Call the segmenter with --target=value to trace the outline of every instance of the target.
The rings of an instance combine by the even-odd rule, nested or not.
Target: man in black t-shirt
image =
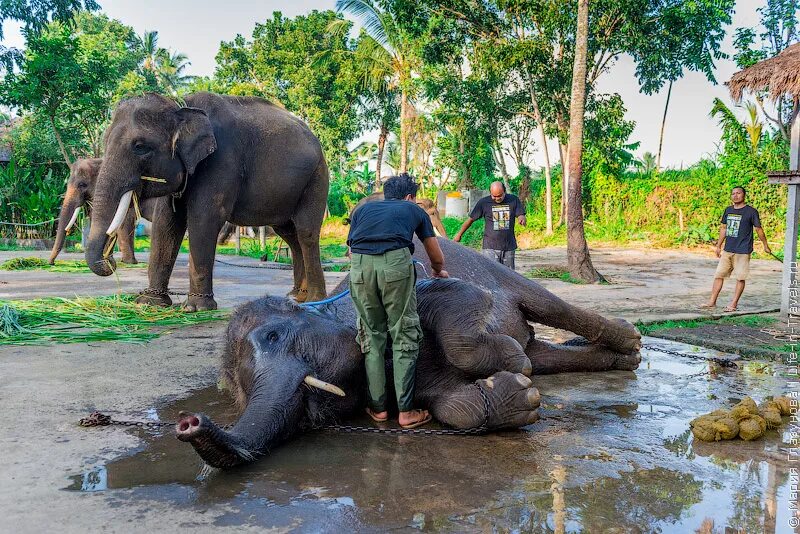
[[[422,332],[417,311],[415,287],[416,273],[412,261],[414,233],[421,240],[430,260],[434,277],[446,278],[448,274],[444,269],[444,258],[434,233],[430,218],[426,212],[416,204],[417,185],[408,174],[388,178],[384,186],[384,200],[365,203],[352,213],[347,243],[351,251],[350,292],[358,317],[358,341],[364,354],[368,387],[368,415],[378,423],[388,420],[385,378],[385,355],[387,334],[391,334],[394,380],[400,425],[405,428],[414,428],[430,421],[431,417],[427,410],[413,409],[415,366]]]
[[[759,214],[753,207],[745,204],[746,193],[743,187],[735,187],[731,193],[733,205],[726,208],[720,222],[719,237],[715,252],[720,260],[715,275],[710,300],[700,307],[709,309],[716,307],[716,302],[724,282],[724,278],[733,277],[737,282],[733,299],[723,311],[732,312],[737,310],[739,300],[743,292],[749,272],[749,263],[754,244],[753,235],[754,228],[762,243],[767,254],[772,253],[761,225]]]
[[[507,193],[503,182],[493,182],[490,187],[490,196],[484,197],[477,202],[469,216],[455,236],[454,241],[459,242],[465,231],[477,220],[481,218],[485,219],[484,233],[482,249],[483,254],[493,260],[505,265],[513,270],[515,266],[515,251],[517,247],[514,231],[516,220],[522,226],[526,226],[525,209],[518,197]]]

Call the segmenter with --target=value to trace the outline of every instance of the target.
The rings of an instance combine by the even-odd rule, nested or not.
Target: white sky
[[[314,10],[334,9],[334,0],[297,0],[290,2],[271,0],[228,0],[224,2],[205,0],[99,0],[103,12],[131,26],[140,34],[147,30],[159,30],[159,44],[187,54],[191,63],[188,73],[196,75],[212,75],[215,67],[214,59],[221,40],[232,40],[238,32],[249,38],[255,24],[270,17],[273,11],[280,11],[287,16],[293,16]],[[684,78],[674,84],[665,134],[662,165],[678,167],[690,165],[704,155],[715,151],[721,130],[709,115],[713,97],[719,97],[731,103],[725,86],[710,84],[701,73],[687,73]],[[636,128],[630,140],[642,142],[637,156],[646,151],[656,153],[658,146],[658,137],[667,88],[660,93],[650,96],[639,93],[632,60],[624,56],[610,71],[602,76],[598,84],[599,92],[619,92],[628,110],[628,118],[636,121]],[[731,36],[733,29],[742,26],[755,26],[758,21],[757,8],[763,4],[763,0],[738,0],[732,26],[728,30],[723,50],[732,54]],[[717,64],[716,77],[719,82],[726,82],[737,69],[731,60],[723,60]],[[4,45],[20,47],[24,44],[17,29],[12,24],[6,24]],[[541,151],[534,156],[537,165],[541,165]],[[373,142],[378,137],[369,133],[364,136]]]

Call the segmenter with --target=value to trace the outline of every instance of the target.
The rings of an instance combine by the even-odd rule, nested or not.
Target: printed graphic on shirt
[[[508,230],[510,227],[510,219],[511,213],[510,206],[505,204],[500,205],[492,205],[492,214],[493,230]]]
[[[738,237],[742,216],[738,214],[727,214],[726,236],[729,237],[734,238]]]

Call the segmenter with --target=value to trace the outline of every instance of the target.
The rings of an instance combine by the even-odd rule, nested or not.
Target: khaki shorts
[[[736,280],[747,280],[749,273],[750,254],[738,254],[722,251],[719,263],[715,273],[715,278],[725,278],[730,277]]]

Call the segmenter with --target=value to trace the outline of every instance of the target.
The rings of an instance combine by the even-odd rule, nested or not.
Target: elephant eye
[[[141,142],[136,142],[133,146],[133,152],[138,155],[142,156],[150,153],[154,150],[150,146]]]
[[[267,335],[267,340],[270,342],[274,342],[278,341],[280,336],[279,336],[277,332],[273,331]]]

